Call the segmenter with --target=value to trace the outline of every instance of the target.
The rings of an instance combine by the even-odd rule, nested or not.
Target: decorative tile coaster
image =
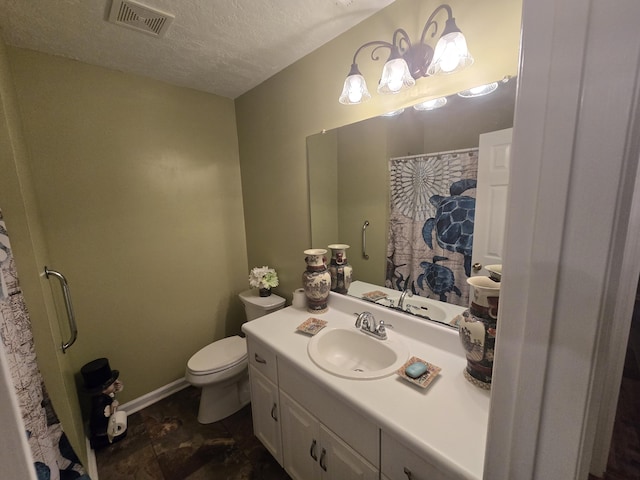
[[[362,294],[362,297],[369,300],[374,301],[376,301],[387,297],[387,294],[381,291],[377,290],[376,290],[374,291],[373,291]]]
[[[417,357],[411,357],[403,366],[398,369],[396,373],[402,378],[407,381],[423,388],[426,388],[435,378],[441,370],[441,368],[435,365],[425,361]],[[416,362],[423,363],[427,368],[426,372],[416,378],[409,377],[405,372],[406,368]]]
[[[314,335],[326,326],[327,322],[323,320],[311,317],[297,327],[298,332],[299,331],[310,335]]]

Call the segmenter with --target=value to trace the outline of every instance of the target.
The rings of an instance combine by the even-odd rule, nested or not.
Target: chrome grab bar
[[[366,230],[369,225],[370,225],[369,221],[365,220],[365,221],[362,228],[362,255],[364,259],[368,260],[369,256],[366,252]]]
[[[78,332],[72,305],[68,283],[65,277],[59,272],[49,269],[45,265],[44,270],[44,274],[48,280],[50,275],[51,275],[59,279],[61,286],[67,315],[69,323],[71,337],[67,342],[63,342],[61,346],[63,354],[66,350],[73,345],[77,338]]]

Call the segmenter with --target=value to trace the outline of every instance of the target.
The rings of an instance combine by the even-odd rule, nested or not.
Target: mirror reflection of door
[[[472,261],[472,275],[489,275],[484,267],[488,265],[501,264],[502,260],[507,202],[512,128],[510,128],[480,135],[479,148],[478,175]]]

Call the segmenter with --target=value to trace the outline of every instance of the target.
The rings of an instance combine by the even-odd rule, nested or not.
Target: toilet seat
[[[218,340],[204,347],[193,355],[189,360],[187,364],[187,368],[190,374],[195,376],[208,375],[227,370],[244,362],[247,360],[247,352],[246,339],[236,335]]]

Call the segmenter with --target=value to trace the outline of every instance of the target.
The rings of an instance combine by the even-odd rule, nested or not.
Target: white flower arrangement
[[[251,270],[249,278],[249,283],[251,287],[255,288],[268,289],[273,288],[279,285],[278,275],[274,269],[267,266],[261,267],[255,267]]]

